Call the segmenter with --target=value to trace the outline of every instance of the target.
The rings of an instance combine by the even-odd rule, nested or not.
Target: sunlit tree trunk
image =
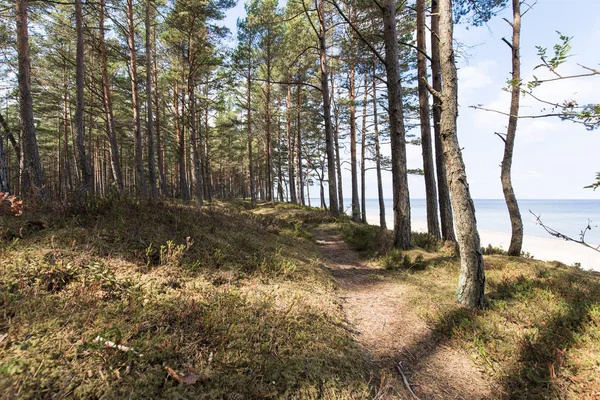
[[[106,131],[109,143],[109,147],[111,164],[112,175],[115,182],[120,193],[122,193],[124,189],[123,177],[115,128],[115,123],[112,104],[112,96],[108,74],[108,68],[107,53],[105,41],[105,0],[100,0],[99,11],[99,20],[100,24],[99,31],[99,45],[102,81],[104,109],[106,116]]]
[[[485,285],[484,264],[480,246],[480,239],[476,224],[475,209],[470,193],[465,168],[457,135],[457,122],[458,110],[457,95],[458,83],[453,44],[452,0],[439,0],[440,28],[440,58],[442,69],[442,92],[438,94],[441,101],[441,134],[443,149],[446,160],[447,173],[455,219],[461,262],[461,266],[457,294],[458,302],[471,308],[481,308],[485,306],[485,298],[484,293]]]
[[[385,209],[385,203],[384,199],[381,169],[381,160],[379,136],[378,119],[377,94],[376,69],[376,60],[373,63],[373,78],[372,82],[373,92],[373,118],[374,132],[375,154],[378,194],[379,206],[380,222],[380,228],[383,230],[387,229]]]
[[[143,152],[141,129],[141,122],[139,98],[138,88],[137,63],[137,54],[135,44],[135,30],[133,10],[133,0],[127,0],[128,37],[129,57],[129,64],[131,79],[132,102],[133,116],[133,130],[135,142],[135,159],[136,181],[141,198],[147,198],[147,193],[146,180],[144,175]]]
[[[21,121],[21,126],[22,172],[27,174],[23,179],[22,192],[26,192],[31,189],[36,196],[47,197],[47,191],[44,184],[44,178],[39,155],[33,115],[33,103],[31,91],[31,66],[29,48],[28,21],[28,0],[15,0],[18,61],[19,110]]]
[[[512,160],[518,120],[521,89],[520,56],[520,37],[521,23],[520,0],[512,0],[513,16],[513,20],[512,25],[513,33],[511,49],[512,53],[512,70],[510,114],[506,137],[504,140],[505,146],[501,169],[501,181],[504,195],[509,213],[511,223],[512,231],[511,239],[508,251],[508,255],[513,256],[520,256],[522,248],[523,238],[523,224],[517,200],[513,189],[511,176]]]
[[[85,77],[84,62],[84,40],[83,23],[82,0],[75,0],[75,6],[77,42],[76,51],[76,109],[75,114],[77,137],[76,145],[80,167],[82,174],[82,190],[84,194],[94,191],[93,177],[89,159],[86,154],[84,138],[85,133],[84,114],[85,101],[84,96]]]
[[[441,128],[440,122],[441,118],[441,100],[434,96],[433,105],[434,139],[437,177],[442,240],[456,242],[454,229],[453,214],[446,172],[446,163],[444,153],[442,149]],[[440,93],[442,89],[439,34],[439,0],[432,0],[431,29],[431,42],[432,48],[431,55],[432,87]]]
[[[289,84],[287,87],[287,93],[286,104],[287,110],[286,133],[287,137],[288,159],[288,177],[289,185],[290,199],[292,203],[297,203],[296,186],[295,180],[294,161],[294,152],[291,128],[292,111],[291,108],[291,88]]]
[[[299,191],[300,199],[300,204],[305,205],[305,197],[304,190],[305,178],[303,173],[302,156],[302,148],[301,119],[301,89],[299,86],[297,89],[297,108],[296,112],[297,122],[296,126],[297,130],[297,152],[298,174]]]
[[[425,18],[425,0],[417,0],[417,45],[420,51],[417,52],[418,85],[421,137],[421,143],[423,162],[423,166],[426,194],[426,209],[428,233],[436,238],[441,238],[438,214],[438,199],[436,187],[435,172],[431,139],[430,112],[429,98],[426,86],[427,76],[426,53]]]
[[[367,224],[366,211],[366,158],[367,136],[367,114],[368,88],[368,77],[369,76],[365,75],[363,92],[362,117],[361,148],[361,222]]]
[[[412,245],[409,193],[408,187],[407,166],[403,110],[401,81],[400,77],[396,13],[396,0],[383,0],[381,4],[383,8],[384,38],[385,45],[388,97],[388,107],[390,118],[390,130],[393,188],[394,232],[394,247],[401,249],[409,249]]]
[[[327,64],[326,31],[326,26],[324,4],[324,0],[320,0],[318,4],[319,34],[319,52],[320,60],[321,88],[323,99],[323,107],[325,131],[327,162],[330,209],[330,213],[335,216],[339,215],[336,181],[335,165],[334,144],[333,133],[331,119],[331,105],[328,80],[329,76]]]
[[[149,172],[149,177],[150,191],[151,195],[154,200],[158,199],[157,178],[156,174],[155,155],[154,132],[153,110],[152,97],[153,86],[152,77],[152,58],[151,21],[151,4],[150,0],[146,0],[145,9],[145,28],[146,74],[146,99],[147,127],[147,153]]]

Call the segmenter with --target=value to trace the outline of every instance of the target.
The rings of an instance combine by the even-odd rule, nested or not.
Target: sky
[[[458,139],[463,152],[472,197],[478,199],[498,199],[503,197],[500,181],[500,165],[503,153],[503,142],[493,132],[506,132],[508,117],[500,114],[473,109],[469,106],[478,105],[504,112],[509,110],[510,94],[502,90],[510,76],[511,66],[511,51],[501,38],[511,41],[512,29],[502,18],[513,19],[508,8],[482,27],[470,27],[459,25],[455,27],[455,39],[462,49],[458,61],[459,73],[459,104]],[[517,199],[600,199],[600,192],[583,188],[595,181],[595,174],[600,171],[600,131],[587,131],[583,126],[554,118],[519,119],[513,162],[513,184]],[[533,73],[541,79],[550,73],[535,68],[540,62],[535,46],[547,47],[551,51],[553,45],[559,42],[557,31],[572,37],[571,58],[557,71],[564,76],[586,72],[578,64],[598,69],[600,65],[600,56],[598,51],[600,0],[539,0],[522,18],[521,47],[522,76],[525,81],[533,80]],[[580,105],[600,101],[600,76],[545,83],[534,92],[539,98],[556,103],[561,103],[566,100],[576,100]],[[545,113],[542,105],[529,98],[521,98],[521,115],[536,115]],[[410,176],[409,189],[412,198],[425,198],[423,177]],[[418,168],[422,166],[421,148],[408,145],[407,150],[408,168]],[[244,15],[243,0],[236,7],[228,11],[225,23],[234,33],[236,19]],[[367,198],[377,198],[375,170],[369,170],[367,174]],[[392,196],[391,174],[385,173],[383,178],[384,196],[388,198]],[[344,171],[342,179],[345,197],[349,197],[351,192],[349,171]],[[348,146],[342,157],[350,159]]]

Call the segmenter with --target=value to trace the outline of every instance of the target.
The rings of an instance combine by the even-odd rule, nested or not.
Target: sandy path
[[[388,391],[380,394],[381,398],[393,398],[408,399],[412,397],[402,382],[402,378],[395,366],[401,363],[404,372],[408,379],[412,388],[420,399],[479,399],[492,397],[490,382],[485,379],[469,357],[463,352],[445,345],[442,340],[436,337],[421,318],[416,315],[411,305],[406,302],[406,287],[399,283],[386,280],[387,270],[370,267],[360,260],[356,252],[349,248],[333,228],[320,227],[314,234],[333,275],[342,290],[341,297],[348,321],[355,331],[354,336],[370,357],[373,371],[377,373],[382,370],[393,377],[388,382]]]

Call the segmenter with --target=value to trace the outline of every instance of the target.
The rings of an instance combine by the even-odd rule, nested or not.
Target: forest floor
[[[59,204],[44,208],[26,203],[23,217],[0,216],[0,399],[84,398],[89,399],[148,398],[183,399],[411,399],[399,367],[419,399],[491,398],[496,399],[591,399],[600,397],[600,274],[558,264],[494,254],[485,255],[488,309],[473,312],[457,305],[454,294],[460,266],[455,249],[422,234],[413,234],[414,249],[404,252],[392,249],[390,232],[351,222],[347,217],[335,218],[320,210],[286,204],[261,204],[253,210],[243,201],[210,204],[204,207],[166,202],[154,204],[131,200],[101,199],[76,206]]]

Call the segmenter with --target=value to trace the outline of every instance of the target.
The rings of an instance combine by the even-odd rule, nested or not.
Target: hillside
[[[441,247],[424,236],[415,237],[421,247],[404,254],[389,250],[389,238],[377,230],[330,217],[322,211],[295,206],[262,204],[253,211],[243,202],[216,204],[203,208],[173,203],[150,204],[106,199],[75,208],[38,212],[27,211],[22,217],[0,217],[3,234],[0,263],[0,390],[4,398],[210,398],[239,399],[270,398],[410,398],[397,366],[399,362],[409,385],[420,398],[480,397],[501,398],[591,398],[600,392],[600,275],[556,264],[492,255],[486,257],[489,308],[475,313],[455,305],[454,295],[459,265],[452,248]],[[26,221],[43,221],[46,229],[40,230]],[[452,368],[440,369],[450,359]]]

